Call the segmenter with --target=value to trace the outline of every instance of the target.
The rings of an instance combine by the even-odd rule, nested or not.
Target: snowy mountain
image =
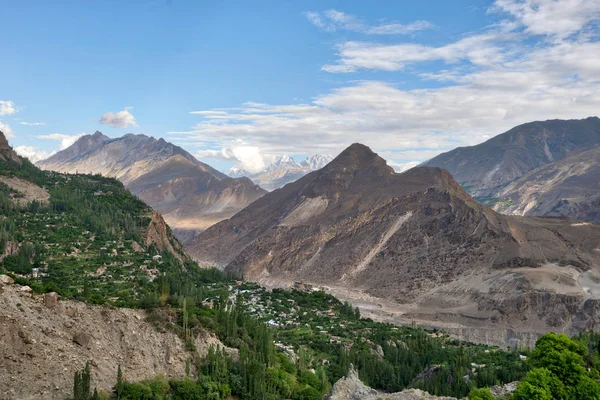
[[[227,173],[230,177],[237,178],[244,176],[248,177],[263,188],[270,191],[277,189],[285,185],[298,179],[311,172],[322,168],[330,162],[333,158],[332,156],[316,154],[308,157],[300,163],[295,162],[291,156],[284,154],[271,163],[262,171],[252,174],[237,165],[231,168]]]

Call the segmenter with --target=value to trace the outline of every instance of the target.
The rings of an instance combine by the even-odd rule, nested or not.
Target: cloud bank
[[[405,88],[400,84],[382,80],[352,80],[303,104],[264,104],[249,102],[235,108],[193,111],[199,122],[183,133],[191,143],[207,148],[234,148],[238,139],[266,154],[290,154],[337,153],[352,142],[365,143],[394,163],[422,161],[455,147],[477,144],[516,125],[534,120],[583,118],[598,115],[600,108],[600,2],[593,0],[497,0],[487,12],[495,22],[478,32],[472,32],[439,46],[410,42],[345,41],[335,46],[336,62],[322,66],[323,70],[336,76],[349,77],[360,71],[412,73],[417,81],[417,88]],[[341,29],[363,32],[368,36],[373,27],[345,14],[325,12],[306,15],[320,29],[332,32]],[[427,73],[419,66],[428,62]]]

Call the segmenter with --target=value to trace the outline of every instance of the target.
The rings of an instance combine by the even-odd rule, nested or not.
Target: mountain
[[[296,180],[313,171],[321,168],[332,160],[332,156],[316,154],[308,157],[299,164],[294,161],[290,156],[286,155],[281,156],[275,161],[267,166],[263,171],[252,174],[236,166],[229,170],[228,175],[234,177],[246,176],[266,190],[274,190]]]
[[[0,206],[4,221],[0,225],[0,268],[15,274],[36,278],[48,288],[72,296],[82,291],[89,301],[100,302],[112,298],[113,302],[129,304],[139,300],[144,288],[162,272],[176,271],[180,276],[191,261],[161,216],[132,194],[118,180],[97,175],[70,175],[40,170],[25,159],[13,160],[0,160]],[[0,143],[7,141],[0,131]]]
[[[334,158],[328,155],[323,155],[315,154],[308,157],[300,163],[301,166],[309,169],[312,171],[323,168],[326,165]]]
[[[597,215],[600,211],[596,198],[600,195],[599,180],[593,178],[593,171],[597,170],[598,159],[594,157],[594,148],[600,145],[600,119],[595,116],[581,120],[555,120],[528,123],[516,127],[477,146],[458,148],[427,161],[423,165],[447,169],[469,193],[499,211],[521,215],[544,215],[580,218],[593,222],[599,222]],[[527,190],[526,186],[538,188],[535,194],[531,189]],[[565,176],[575,172],[579,178]],[[586,167],[578,165],[584,160]]]
[[[118,179],[137,196],[162,214],[168,223],[174,228],[177,235],[182,239],[190,237],[196,232],[204,229],[218,221],[228,218],[265,193],[267,193],[247,178],[232,179],[198,160],[181,148],[163,140],[141,135],[128,134],[119,138],[111,139],[99,132],[82,137],[70,147],[36,164],[41,168],[60,172],[75,173],[97,173]]]
[[[492,201],[492,205],[495,210],[507,214],[526,215],[566,216],[579,220],[600,224],[600,144],[594,148],[573,153],[560,160],[533,170],[510,183],[496,192]]]
[[[499,188],[530,171],[544,165],[560,160],[572,152],[587,149],[600,143],[600,119],[595,116],[581,120],[554,120],[526,123],[494,137],[485,142],[475,146],[461,147],[433,158],[422,165],[447,169],[469,192],[476,196],[488,196]]]
[[[228,272],[272,286],[287,286],[296,281],[324,287],[336,295],[351,300],[372,312],[373,316],[407,322],[416,321],[433,326],[444,324],[500,330],[545,332],[550,329],[576,330],[594,325],[600,316],[600,226],[577,223],[564,219],[504,216],[478,203],[443,168],[417,167],[399,175],[365,145],[353,144],[323,168],[262,197],[228,220],[220,222],[200,234],[188,248],[195,259],[220,265]]]

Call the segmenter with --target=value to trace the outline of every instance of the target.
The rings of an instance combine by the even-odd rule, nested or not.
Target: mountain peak
[[[95,132],[91,137],[95,139],[101,139],[105,140],[109,138],[101,132],[99,131],[95,131]]]
[[[301,162],[300,165],[311,170],[317,170],[322,168],[330,162],[332,161],[333,157],[329,155],[313,154]]]
[[[395,173],[393,169],[387,165],[387,162],[376,153],[372,151],[369,147],[360,143],[354,143],[343,151],[326,166],[325,169],[336,169],[343,168],[344,171],[349,170],[357,171],[360,170],[369,170],[377,175],[392,175]]]

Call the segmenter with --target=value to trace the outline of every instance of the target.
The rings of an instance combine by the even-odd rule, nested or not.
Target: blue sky
[[[25,1],[0,1],[4,34],[0,42],[0,128],[9,133],[12,146],[33,158],[67,147],[81,134],[100,130],[113,138],[129,132],[143,133],[175,142],[220,170],[236,164],[255,171],[280,154],[336,153],[355,141],[363,142],[394,163],[421,161],[453,147],[478,143],[517,124],[538,119],[597,116],[600,103],[600,47],[598,43],[600,2],[587,0],[403,1],[140,1],[55,2]]]

